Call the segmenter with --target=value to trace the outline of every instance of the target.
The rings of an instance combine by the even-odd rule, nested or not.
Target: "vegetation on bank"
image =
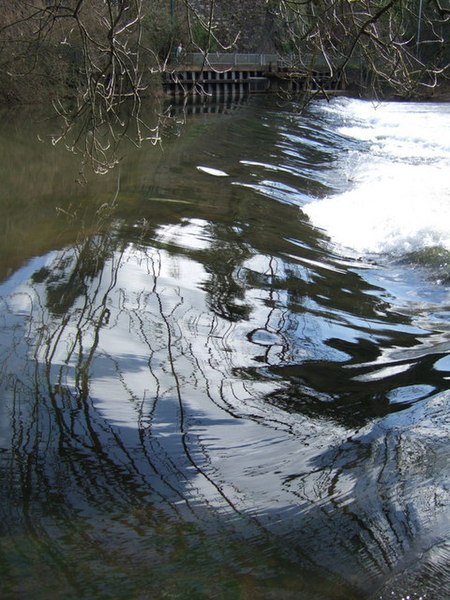
[[[350,67],[359,71],[361,81],[375,92],[386,90],[405,96],[419,95],[447,83],[449,76],[450,52],[450,6],[445,0],[274,0],[19,0],[0,0],[0,103],[32,103],[47,98],[74,98],[79,94],[85,97],[93,92],[113,99],[125,94],[142,94],[158,85],[160,74],[171,67],[170,61],[179,42],[183,43],[185,50],[212,51],[277,52],[289,59],[292,67],[307,71],[317,64],[326,65],[333,77],[347,78]]]
[[[357,84],[366,95],[375,96],[390,94],[406,98],[435,95],[440,90],[447,89],[450,73],[450,8],[446,0],[18,0],[0,0],[0,104],[34,103],[50,99],[63,123],[61,137],[70,148],[85,146],[83,151],[94,158],[94,167],[103,168],[110,149],[125,134],[138,143],[145,139],[155,142],[159,139],[158,127],[149,129],[139,116],[142,97],[156,94],[161,87],[161,74],[172,69],[175,49],[181,41],[185,51],[204,52],[206,62],[209,51],[278,52],[289,64],[291,70],[306,74],[326,69],[334,81]],[[122,109],[127,103],[126,118]]]

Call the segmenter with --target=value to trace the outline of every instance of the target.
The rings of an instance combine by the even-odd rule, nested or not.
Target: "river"
[[[370,102],[344,98],[315,101],[303,112],[295,102],[253,97],[222,105],[200,105],[186,114],[174,106],[159,145],[125,145],[118,166],[108,173],[77,182],[81,158],[50,142],[56,125],[30,111],[3,112],[0,127],[0,599],[5,600],[157,600],[161,599],[206,600],[401,600],[443,600],[450,597],[450,171],[450,104]]]

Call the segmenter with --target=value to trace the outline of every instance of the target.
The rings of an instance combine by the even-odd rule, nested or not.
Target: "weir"
[[[273,92],[285,92],[292,93],[304,91],[319,90],[335,93],[343,89],[339,82],[331,80],[330,73],[326,68],[318,70],[303,69],[293,68],[277,54],[266,54],[262,53],[250,54],[222,53],[188,53],[175,60],[165,75],[163,83],[165,91],[170,95],[207,95],[218,96],[222,95]]]

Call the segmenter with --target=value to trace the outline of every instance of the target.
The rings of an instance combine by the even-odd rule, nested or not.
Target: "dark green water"
[[[450,506],[449,393],[450,361],[449,228],[450,200],[448,174],[450,146],[436,133],[449,123],[450,105],[387,105],[381,114],[366,103],[343,100],[314,105],[301,116],[292,104],[279,105],[275,100],[250,99],[212,112],[197,112],[169,123],[160,146],[122,147],[123,159],[111,173],[76,184],[80,158],[48,142],[55,125],[38,121],[31,113],[2,113],[0,138],[0,600],[192,599],[197,600],[449,598],[450,594],[449,545]]]

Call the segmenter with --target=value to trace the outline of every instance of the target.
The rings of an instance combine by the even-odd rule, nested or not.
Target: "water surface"
[[[0,132],[1,185],[0,290],[0,590],[2,599],[164,599],[256,599],[447,598],[450,594],[449,549],[450,486],[448,466],[450,339],[449,313],[450,183],[449,104],[377,104],[345,99],[315,103],[301,114],[295,104],[254,98],[216,110],[175,117],[160,146],[124,147],[122,161],[111,173],[78,184],[79,158],[48,142],[55,125],[38,121],[29,114],[4,115]]]

